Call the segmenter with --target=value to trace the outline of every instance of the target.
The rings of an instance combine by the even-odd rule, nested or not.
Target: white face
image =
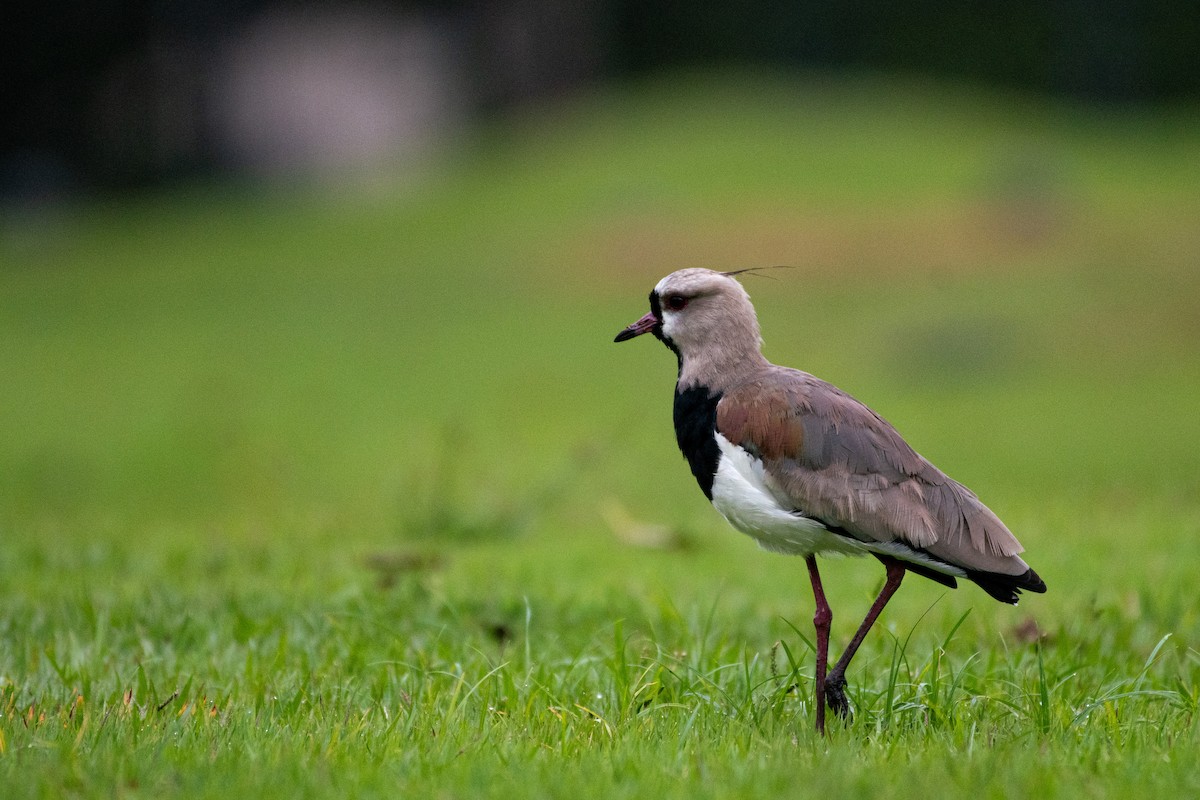
[[[662,331],[664,336],[674,341],[679,335],[680,313],[686,305],[686,299],[683,305],[679,305],[679,301],[672,299],[686,297],[683,294],[670,286],[670,275],[660,280],[655,287],[655,291],[659,296],[662,319]]]

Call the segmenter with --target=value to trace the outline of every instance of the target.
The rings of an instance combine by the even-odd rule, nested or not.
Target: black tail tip
[[[1046,584],[1032,568],[1028,568],[1025,572],[1019,575],[1005,575],[996,573],[976,572],[969,572],[967,577],[978,585],[993,598],[1001,602],[1014,605],[1018,603],[1019,595],[1022,590],[1038,593],[1045,593],[1047,589]]]
[[[1036,593],[1044,593],[1048,590],[1045,583],[1037,573],[1031,567],[1018,579],[1022,582],[1020,588]]]

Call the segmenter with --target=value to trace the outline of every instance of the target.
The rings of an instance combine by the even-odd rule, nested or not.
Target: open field
[[[4,220],[0,241],[0,784],[3,797],[730,797],[734,796],[911,797],[1114,797],[1200,794],[1200,123],[1200,110],[1096,111],[919,83],[679,77],[575,100],[491,125],[413,188],[271,194],[212,187]],[[888,417],[924,455],[973,489],[1010,524],[1051,590],[1012,609],[968,585],[955,592],[910,576],[848,674],[856,718],[821,741],[811,732],[811,596],[802,562],[763,553],[721,521],[696,488],[675,448],[670,422],[674,359],[648,338],[616,347],[612,335],[645,312],[645,295],[662,274],[681,266],[741,267],[775,262],[796,268],[745,281],[761,313],[769,358],[831,379]],[[878,563],[845,560],[825,565],[838,652],[883,580]]]

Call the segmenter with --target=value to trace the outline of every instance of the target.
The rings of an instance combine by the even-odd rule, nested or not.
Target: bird
[[[953,589],[959,579],[971,580],[997,601],[1015,605],[1022,590],[1044,594],[1047,584],[1020,556],[1023,547],[1002,521],[970,491],[916,452],[882,416],[841,389],[806,372],[772,364],[763,355],[759,321],[749,295],[736,276],[754,270],[718,271],[687,267],[662,277],[649,295],[650,312],[616,334],[615,342],[626,342],[649,332],[675,354],[678,366],[672,417],[678,446],[704,495],[732,527],[750,536],[765,550],[804,557],[815,600],[815,728],[824,736],[826,705],[841,718],[849,716],[845,672],[861,643],[909,571]],[[837,662],[828,668],[831,613],[818,568],[817,555],[874,556],[886,569],[883,587]]]

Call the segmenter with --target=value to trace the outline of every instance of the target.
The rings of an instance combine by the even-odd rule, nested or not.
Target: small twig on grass
[[[177,689],[173,694],[160,704],[156,706],[156,711],[161,712],[176,699],[178,698],[180,693]]]

